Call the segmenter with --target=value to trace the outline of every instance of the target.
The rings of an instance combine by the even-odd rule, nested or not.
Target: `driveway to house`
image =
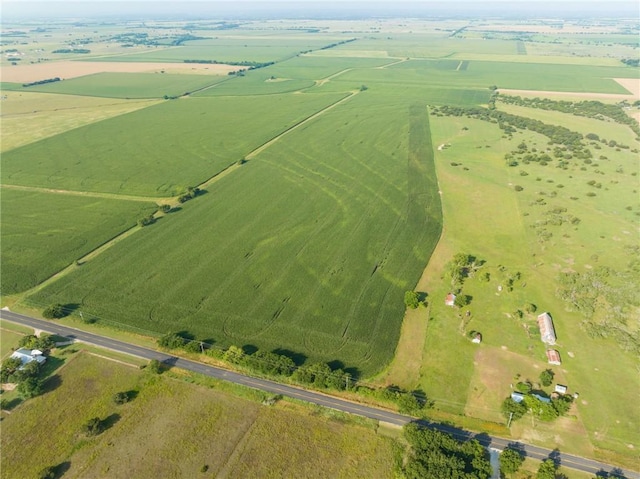
[[[430,422],[383,409],[356,403],[322,393],[278,383],[274,381],[253,377],[170,355],[161,352],[58,324],[52,321],[42,320],[5,310],[0,310],[0,319],[30,327],[100,347],[150,360],[156,359],[168,366],[180,368],[271,393],[285,396],[341,411],[400,426],[414,421],[422,426],[448,433],[461,440],[476,439],[485,447],[501,450],[508,446],[518,449],[528,457],[540,460],[550,458],[563,467],[580,470],[596,475],[607,477],[611,474],[615,474],[619,477],[630,479],[640,479],[640,473],[616,467],[593,460],[563,453],[556,449],[552,450],[482,433],[474,433],[452,426]]]

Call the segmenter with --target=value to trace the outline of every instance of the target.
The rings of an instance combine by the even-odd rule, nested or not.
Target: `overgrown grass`
[[[164,477],[198,477],[206,464],[207,473],[220,477],[234,477],[250,468],[253,475],[258,470],[263,477],[327,477],[391,477],[391,440],[376,435],[374,430],[354,424],[314,416],[310,410],[286,403],[266,409],[257,402],[171,378],[169,374],[154,376],[140,370],[80,352],[59,371],[55,389],[24,403],[3,418],[2,453],[3,465],[1,477],[34,477],[46,466],[56,466],[71,478],[118,477],[147,478],[151,470]],[[88,438],[81,433],[82,425],[91,417],[107,418],[108,428],[99,436]],[[118,407],[112,400],[114,393],[128,391],[131,401]]]

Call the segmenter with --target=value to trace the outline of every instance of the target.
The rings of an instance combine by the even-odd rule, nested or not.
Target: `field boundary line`
[[[0,189],[4,188],[9,189],[45,193],[79,196],[101,198],[108,199],[121,200],[158,203],[168,200],[172,198],[139,196],[131,195],[121,195],[114,193],[91,192],[83,191],[70,190],[47,188],[30,186],[6,184],[0,184]]]
[[[256,414],[252,422],[236,443],[233,450],[217,473],[215,478],[221,479],[225,479],[229,477],[234,467],[242,457],[247,446],[252,436],[253,430],[255,429],[259,414]]]
[[[248,160],[253,158],[259,154],[281,138],[292,131],[300,127],[322,115],[337,106],[349,100],[359,93],[359,91],[351,91],[349,95],[344,97],[322,109],[288,128],[270,140],[255,149],[244,157]]]

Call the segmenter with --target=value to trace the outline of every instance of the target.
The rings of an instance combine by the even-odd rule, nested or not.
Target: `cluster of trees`
[[[181,203],[183,203],[190,200],[194,198],[202,193],[200,189],[196,187],[189,186],[186,191],[186,192],[179,196],[178,201]]]
[[[583,135],[558,125],[550,125],[537,120],[508,113],[501,111],[478,107],[468,107],[446,106],[431,109],[434,115],[454,116],[458,117],[463,116],[495,123],[508,135],[510,135],[519,129],[527,129],[541,134],[549,138],[550,142],[554,144],[564,145],[571,150],[581,150],[584,146],[582,143]]]
[[[404,460],[398,460],[396,465],[400,476],[409,479],[435,479],[448,478],[487,479],[491,476],[492,470],[487,451],[476,439],[463,442],[457,441],[450,435],[435,430],[422,428],[413,422],[404,427],[404,435],[409,445],[409,449]]]
[[[423,392],[418,390],[410,391],[401,388],[395,385],[390,385],[384,388],[373,388],[363,385],[359,385],[354,388],[359,395],[376,399],[376,400],[394,404],[398,407],[398,411],[403,414],[407,414],[415,416],[421,416],[424,410],[433,407],[433,401],[430,401]]]
[[[554,397],[548,402],[543,401],[536,397],[533,393],[531,384],[527,382],[521,382],[516,385],[516,389],[524,395],[524,399],[520,402],[516,402],[509,396],[503,402],[501,408],[502,414],[508,419],[516,420],[522,418],[528,410],[536,417],[543,421],[551,421],[566,414],[571,407],[573,400],[572,395],[561,395]],[[550,385],[553,379],[553,375],[551,371],[547,370],[541,374],[541,381],[546,382]],[[542,391],[538,391],[537,394],[542,396]]]
[[[67,315],[67,311],[63,305],[59,303],[55,303],[50,305],[42,311],[43,317],[50,319],[58,319],[63,317]]]
[[[0,382],[6,382],[17,383],[16,389],[22,398],[27,399],[40,395],[43,391],[43,381],[39,378],[40,372],[40,364],[36,361],[32,361],[28,363],[23,367],[20,359],[10,357],[4,361],[0,369]]]
[[[321,47],[320,50],[324,50],[329,49],[336,47],[340,45],[346,44],[350,42],[352,42],[356,40],[356,38],[352,38],[350,39],[344,40]]]
[[[148,215],[142,218],[138,219],[137,224],[141,227],[147,226],[153,224],[156,220],[153,214]]]
[[[28,87],[45,84],[55,82],[61,81],[61,78],[57,77],[53,77],[55,78],[46,79],[38,81],[27,83],[23,83],[22,86],[24,87]]]
[[[468,277],[472,277],[482,266],[486,262],[483,260],[479,260],[474,256],[464,253],[457,253],[453,258],[445,267],[446,275],[450,278],[452,287],[454,288],[455,292],[459,292],[465,279]]]
[[[522,98],[518,96],[500,96],[500,102],[533,108],[558,111],[574,115],[598,119],[605,119],[609,118],[617,122],[629,126],[640,137],[640,127],[634,119],[625,113],[623,107],[628,105],[624,102],[617,104],[604,103],[595,100],[575,101],[557,100],[534,98]]]
[[[411,309],[417,309],[421,304],[425,305],[425,302],[421,300],[419,293],[415,291],[406,291],[404,296],[404,300],[405,306]]]
[[[631,58],[627,59],[622,59],[621,62],[629,66],[635,67],[639,67],[640,65],[640,59],[636,58]]]
[[[187,352],[196,353],[202,352],[204,348],[204,343],[187,338],[177,333],[168,333],[158,338],[157,344],[164,349],[181,349]]]
[[[568,304],[572,309],[581,313],[584,318],[581,324],[590,336],[596,338],[613,338],[621,349],[640,355],[640,332],[633,324],[635,315],[640,302],[635,285],[640,284],[640,247],[635,246],[627,249],[631,260],[625,269],[613,269],[602,265],[582,273],[577,272],[561,273],[558,278],[559,287],[556,294]]]
[[[80,48],[76,48],[70,49],[67,48],[63,49],[59,49],[52,51],[52,53],[63,54],[87,54],[91,52],[91,50],[87,49]]]

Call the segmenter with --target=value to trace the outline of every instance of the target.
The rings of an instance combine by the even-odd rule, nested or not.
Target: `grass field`
[[[5,152],[17,147],[27,144],[92,123],[150,106],[154,104],[154,100],[148,100],[136,102],[117,99],[108,99],[27,92],[3,92],[5,97],[2,101],[2,112],[0,116],[2,123],[2,140],[0,144],[0,151]],[[24,128],[25,123],[29,123],[29,128]]]
[[[106,72],[83,76],[46,84],[27,87],[19,86],[18,91],[36,92],[127,99],[159,99],[165,96],[179,96],[189,92],[195,91],[227,79],[227,76],[196,75],[188,75],[164,73],[110,73]]]
[[[38,302],[82,302],[83,310],[153,331],[187,330],[202,339],[212,339],[220,345],[236,344],[285,349],[317,359],[337,360],[367,375],[381,368],[392,356],[402,316],[404,290],[414,284],[440,233],[440,212],[431,162],[431,149],[424,107],[412,109],[381,97],[374,105],[365,92],[272,145],[233,175],[221,179],[211,193],[183,207],[184,211],[153,228],[143,231],[32,298]],[[371,130],[379,132],[375,142],[366,141]],[[335,237],[349,238],[335,243]]]
[[[252,401],[174,379],[149,375],[135,368],[79,352],[58,373],[57,387],[44,395],[28,401],[8,415],[3,414],[2,455],[3,465],[0,478],[34,477],[46,466],[59,466],[68,478],[146,478],[152,473],[166,478],[183,477],[242,477],[249,470],[263,477],[391,477],[392,457],[392,440],[376,435],[373,429],[346,422],[339,422],[313,416],[310,411],[290,405],[266,407]],[[80,428],[90,417],[109,418],[110,427],[98,437],[85,438]],[[132,390],[135,399],[118,407],[112,401],[113,393]],[[208,465],[206,475],[200,470]]]
[[[518,372],[535,382],[535,368],[545,367],[544,346],[540,341],[534,316],[527,315],[520,321],[513,314],[528,301],[553,314],[564,365],[557,369],[558,378],[581,395],[572,421],[530,428],[523,419],[512,432],[529,441],[548,445],[550,441],[576,453],[607,458],[610,450],[622,455],[634,455],[628,444],[638,447],[635,425],[640,419],[631,397],[640,391],[638,382],[620,379],[636,367],[638,360],[609,340],[589,338],[580,326],[580,317],[555,296],[555,281],[560,271],[589,269],[597,263],[620,269],[629,259],[626,248],[634,244],[630,234],[637,222],[633,213],[639,206],[633,192],[637,162],[632,153],[607,147],[603,151],[610,159],[584,169],[579,162],[571,162],[567,170],[535,164],[507,168],[502,156],[522,141],[545,149],[546,139],[530,132],[516,134],[512,140],[505,139],[495,126],[466,118],[431,118],[433,143],[452,145],[436,152],[436,165],[443,201],[445,224],[444,235],[417,289],[430,292],[431,306],[419,385],[430,394],[440,409],[498,421],[500,400],[509,394],[509,384]],[[491,279],[487,284],[470,277],[462,288],[472,298],[470,322],[454,309],[444,306],[443,299],[451,286],[442,277],[445,264],[456,252],[469,252],[488,262],[483,270],[490,272]],[[563,207],[581,219],[579,226],[555,226],[551,240],[541,241],[532,225],[549,215],[544,212],[555,207]],[[594,203],[586,197],[589,179],[604,176],[607,186]],[[516,271],[523,273],[513,292],[497,291],[507,274]],[[461,333],[472,329],[483,332],[483,344],[479,347],[471,344]],[[626,127],[607,123],[604,131],[613,138],[628,135]],[[547,124],[556,121],[569,124],[564,116],[544,111]],[[606,384],[623,381],[628,387],[613,390]],[[514,359],[492,361],[494,357],[515,354]],[[483,205],[484,213],[478,216],[477,209],[468,205]],[[602,375],[605,364],[617,364]],[[516,184],[525,188],[519,193],[512,188]],[[494,373],[504,367],[509,368],[502,375]],[[632,205],[632,212],[620,207],[627,204]],[[596,126],[597,120],[591,120],[587,126]],[[541,111],[535,111],[532,116],[542,116]]]
[[[232,98],[191,98],[164,102],[155,106],[88,125],[5,153],[2,157],[2,183],[74,190],[143,195],[172,196],[188,186],[201,183],[231,164],[241,159],[251,151],[308,116],[340,99],[344,94],[309,95],[304,98],[290,95]]]
[[[157,205],[148,203],[40,193],[3,189],[1,197],[2,217],[1,241],[2,245],[0,260],[2,264],[2,293],[7,294],[24,291],[34,286],[121,232],[135,225],[137,220],[154,212]]]
[[[18,343],[20,339],[24,336],[24,334],[6,329],[2,328],[0,331],[0,360],[4,360],[5,357],[11,354],[13,350],[18,348]]]

